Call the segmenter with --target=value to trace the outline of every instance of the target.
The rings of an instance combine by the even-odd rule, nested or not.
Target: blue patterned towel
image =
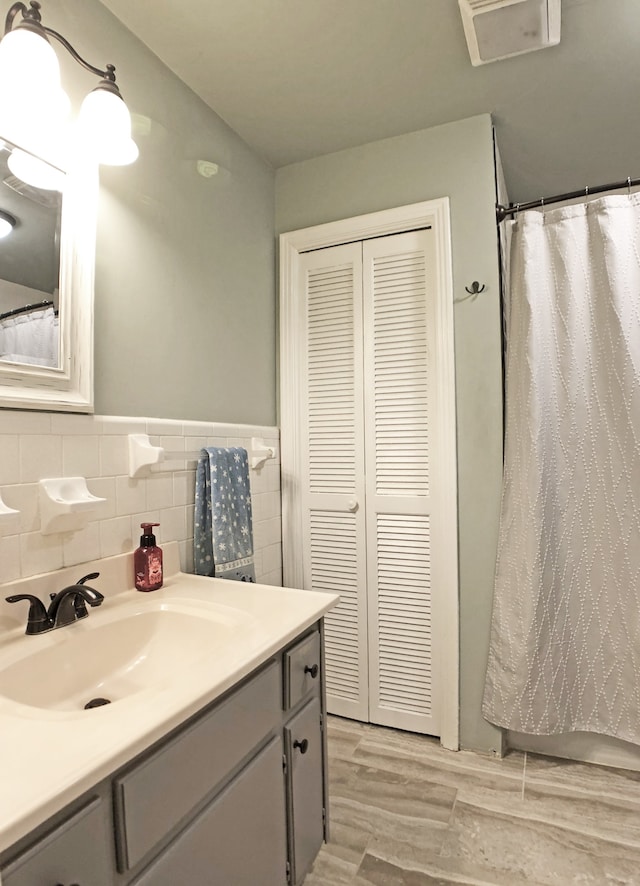
[[[253,556],[252,512],[247,451],[243,448],[212,448],[202,450],[196,473],[194,528],[194,565],[196,574],[242,581],[255,582],[255,572]]]

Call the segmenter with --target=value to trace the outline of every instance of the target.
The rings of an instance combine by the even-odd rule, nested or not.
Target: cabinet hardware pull
[[[304,674],[309,673],[312,679],[314,679],[318,676],[319,668],[318,664],[314,664],[313,666],[306,665],[304,669]]]
[[[296,740],[293,744],[294,749],[299,748],[301,754],[305,754],[307,752],[309,743],[307,739],[303,739],[302,741]]]

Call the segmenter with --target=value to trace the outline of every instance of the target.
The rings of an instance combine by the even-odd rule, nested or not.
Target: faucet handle
[[[14,603],[23,600],[28,600],[30,605],[27,622],[26,634],[36,634],[51,630],[52,624],[45,607],[39,598],[30,594],[17,594],[5,598],[7,602]]]
[[[76,584],[79,585],[83,585],[86,581],[90,581],[94,580],[98,578],[100,574],[99,572],[94,572],[86,575],[79,580]]]

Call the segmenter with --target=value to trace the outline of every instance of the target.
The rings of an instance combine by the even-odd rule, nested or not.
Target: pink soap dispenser
[[[140,547],[134,552],[135,586],[138,591],[153,591],[160,588],[163,583],[163,557],[162,550],[156,544],[156,538],[152,530],[160,523],[142,523],[143,534],[140,539]]]

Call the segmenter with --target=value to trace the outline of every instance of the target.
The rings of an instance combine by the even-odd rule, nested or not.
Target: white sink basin
[[[124,611],[114,618],[102,619],[93,610],[88,618],[42,635],[20,637],[13,646],[13,654],[0,661],[0,695],[24,705],[47,710],[79,711],[95,698],[114,702],[144,690],[158,689],[185,678],[184,673],[210,657],[227,651],[247,615],[230,607],[202,607],[202,612],[188,611],[166,603],[159,606]]]

